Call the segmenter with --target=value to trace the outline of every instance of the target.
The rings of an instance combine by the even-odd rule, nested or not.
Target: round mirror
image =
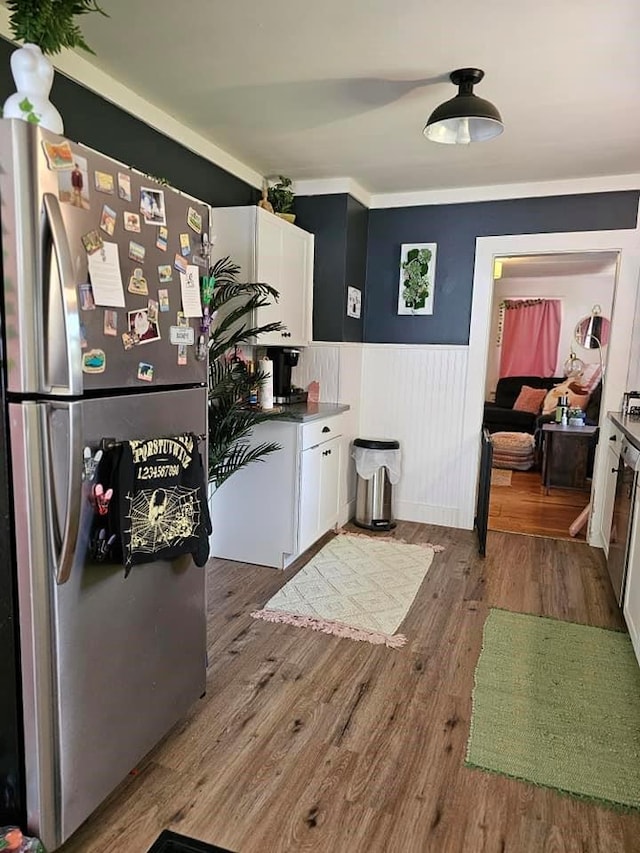
[[[610,321],[605,317],[597,313],[593,313],[581,319],[577,324],[575,330],[575,340],[581,346],[587,349],[595,349],[599,347],[605,347],[608,343],[609,337]]]

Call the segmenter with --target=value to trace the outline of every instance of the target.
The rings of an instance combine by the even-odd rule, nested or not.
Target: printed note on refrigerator
[[[117,243],[104,242],[101,250],[88,255],[88,265],[95,305],[107,307],[125,307],[125,299],[119,259],[119,248]]]
[[[182,302],[182,308],[183,312],[186,317],[202,317],[202,310],[200,294],[200,285],[199,268],[195,265],[188,265],[186,273],[180,273]]]

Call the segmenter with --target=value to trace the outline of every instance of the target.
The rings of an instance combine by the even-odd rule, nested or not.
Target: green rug
[[[606,804],[640,810],[640,671],[629,637],[624,633],[494,609],[490,613],[484,626],[483,647],[476,669],[472,717],[466,764]]]

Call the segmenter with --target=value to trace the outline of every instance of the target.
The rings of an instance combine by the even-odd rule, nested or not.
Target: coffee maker
[[[305,402],[308,394],[301,389],[293,388],[291,382],[291,369],[297,365],[300,353],[297,349],[277,347],[269,347],[267,351],[267,356],[273,363],[273,385],[274,403],[280,405],[286,405],[294,403]]]

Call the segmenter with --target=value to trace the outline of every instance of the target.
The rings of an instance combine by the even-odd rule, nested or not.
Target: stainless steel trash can
[[[369,464],[367,473],[372,475],[364,478],[358,470],[356,496],[356,510],[354,522],[357,526],[374,530],[388,530],[396,527],[392,507],[392,492],[393,488],[385,460],[385,451],[388,455],[388,461],[396,460],[400,446],[397,440],[380,440],[359,438],[354,440],[354,456],[356,460],[356,467],[363,467],[358,465],[358,453],[360,449],[361,458],[367,459],[366,451],[374,451],[368,456],[378,464],[371,472]]]

